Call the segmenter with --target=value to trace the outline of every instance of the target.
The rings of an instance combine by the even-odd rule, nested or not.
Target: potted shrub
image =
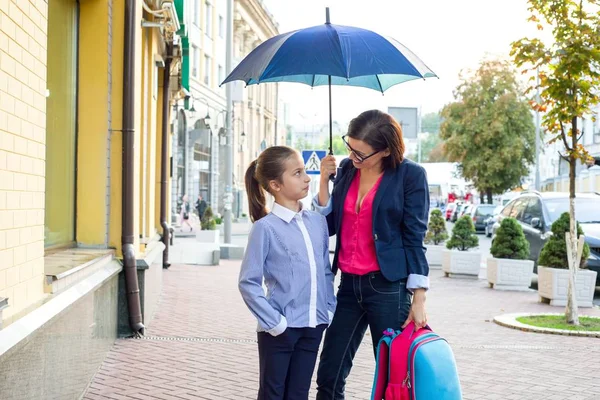
[[[538,292],[541,302],[547,302],[551,305],[558,306],[566,306],[567,300],[569,273],[565,233],[569,231],[570,218],[569,213],[565,212],[552,225],[552,234],[542,249],[538,261]],[[590,253],[589,245],[585,244],[579,267],[576,276],[575,286],[578,305],[582,307],[592,307],[597,272],[584,269]],[[577,222],[578,237],[583,235],[583,230]]]
[[[476,277],[479,275],[481,259],[481,253],[478,251],[468,251],[478,246],[478,238],[475,233],[475,229],[472,221],[469,216],[463,216],[455,223],[450,240],[446,244],[447,250],[443,251],[442,269],[446,276],[467,276]]]
[[[448,239],[448,235],[444,218],[441,211],[438,209],[434,209],[431,213],[427,233],[425,238],[425,242],[427,249],[426,256],[430,267],[440,267],[442,264],[442,255],[445,248],[442,244]]]
[[[219,243],[219,233],[212,209],[211,207],[207,207],[203,215],[201,222],[201,230],[196,233],[196,239],[201,242],[208,243]]]
[[[214,217],[217,228],[222,235],[224,232],[224,228],[223,221],[222,217],[218,214]]]
[[[534,262],[528,259],[530,248],[529,242],[526,239],[521,226],[514,218],[503,218],[500,228],[497,231],[490,250],[492,256],[487,259],[487,278],[490,285],[493,289],[516,290],[528,290],[533,273]]]
[[[247,223],[249,221],[248,217],[246,213],[242,213],[240,218],[239,218],[238,222],[243,223]]]

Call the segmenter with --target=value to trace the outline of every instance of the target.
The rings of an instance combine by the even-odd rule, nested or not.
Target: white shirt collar
[[[302,207],[302,203],[299,204],[301,208],[299,212],[295,212],[287,208],[282,206],[275,202],[271,212],[278,217],[283,220],[287,223],[289,223],[296,217],[300,218],[305,211]]]

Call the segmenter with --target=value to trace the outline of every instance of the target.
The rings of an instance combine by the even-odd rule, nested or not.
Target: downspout
[[[168,261],[169,249],[169,241],[171,230],[167,222],[167,202],[168,180],[168,141],[169,137],[168,130],[169,97],[170,85],[170,69],[172,57],[172,46],[167,44],[167,56],[165,61],[163,82],[162,125],[161,160],[160,210],[160,216],[161,226],[163,230],[162,238],[165,248],[163,254],[163,268],[167,268],[171,265]]]
[[[143,335],[145,328],[142,321],[140,298],[134,243],[134,138],[135,131],[134,126],[134,87],[135,25],[135,0],[125,0],[123,82],[122,149],[122,248],[127,301],[130,327],[137,335]]]

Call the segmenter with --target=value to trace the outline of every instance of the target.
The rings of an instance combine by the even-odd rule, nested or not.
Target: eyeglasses
[[[342,139],[348,151],[353,154],[356,159],[357,163],[362,163],[368,159],[379,153],[381,150],[374,151],[374,152],[368,155],[365,155],[360,152],[358,152],[351,147],[345,138],[346,138],[347,135],[343,135]]]

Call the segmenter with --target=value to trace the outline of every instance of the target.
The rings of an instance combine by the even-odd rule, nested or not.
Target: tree
[[[479,243],[473,223],[469,216],[461,216],[453,227],[451,239],[446,244],[447,249],[457,249],[461,251],[465,251],[477,246]]]
[[[569,213],[566,212],[561,215],[561,217],[553,223],[551,229],[553,234],[544,245],[540,253],[538,264],[546,267],[563,269],[569,265],[567,251],[566,234],[570,229],[570,218]],[[590,251],[588,244],[585,244],[583,249],[579,267],[585,267]],[[577,235],[578,237],[584,234],[583,230],[577,222]]]
[[[421,156],[423,162],[446,162],[447,158],[443,152],[444,144],[438,133],[429,133],[425,139],[421,141]]]
[[[434,113],[429,113],[422,116],[421,121],[421,131],[430,133],[435,134],[439,133],[441,122],[441,117],[439,112],[432,112]]]
[[[428,225],[428,229],[425,240],[426,244],[432,243],[436,246],[448,239],[448,236],[446,228],[445,219],[443,218],[441,210],[435,208],[431,213],[430,220]]]
[[[500,226],[497,231],[491,247],[490,252],[494,258],[499,258],[521,260],[527,260],[530,252],[530,247],[529,243],[526,239],[522,228],[515,218],[504,218]]]
[[[580,141],[582,134],[579,128],[579,122],[584,116],[592,114],[592,108],[599,104],[600,68],[600,14],[598,10],[599,0],[528,0],[530,15],[529,21],[536,24],[538,30],[550,29],[553,37],[552,43],[547,44],[538,38],[531,39],[523,38],[513,43],[511,53],[518,67],[525,67],[523,74],[537,69],[539,80],[535,77],[530,78],[530,90],[536,89],[540,92],[538,100],[530,102],[535,111],[544,112],[543,125],[551,143],[562,140],[566,152],[560,156],[569,163],[570,225],[568,242],[569,260],[569,271],[568,297],[565,315],[568,323],[579,325],[577,302],[574,288],[577,269],[578,250],[575,207],[576,173],[577,162],[585,162],[591,157]]]
[[[488,60],[483,62],[474,73],[464,77],[454,93],[456,101],[443,107],[440,135],[445,142],[445,151],[450,161],[459,163],[459,169],[465,179],[471,180],[477,190],[486,194],[491,205],[493,195],[503,193],[509,189],[520,186],[522,177],[527,176],[529,172],[529,166],[534,160],[535,131],[528,103],[523,97],[514,73],[507,61]]]
[[[342,136],[333,136],[333,140],[332,144],[333,152],[334,155],[348,155],[348,151],[341,137]],[[329,139],[327,138],[321,145],[322,149],[326,149],[329,150]]]

